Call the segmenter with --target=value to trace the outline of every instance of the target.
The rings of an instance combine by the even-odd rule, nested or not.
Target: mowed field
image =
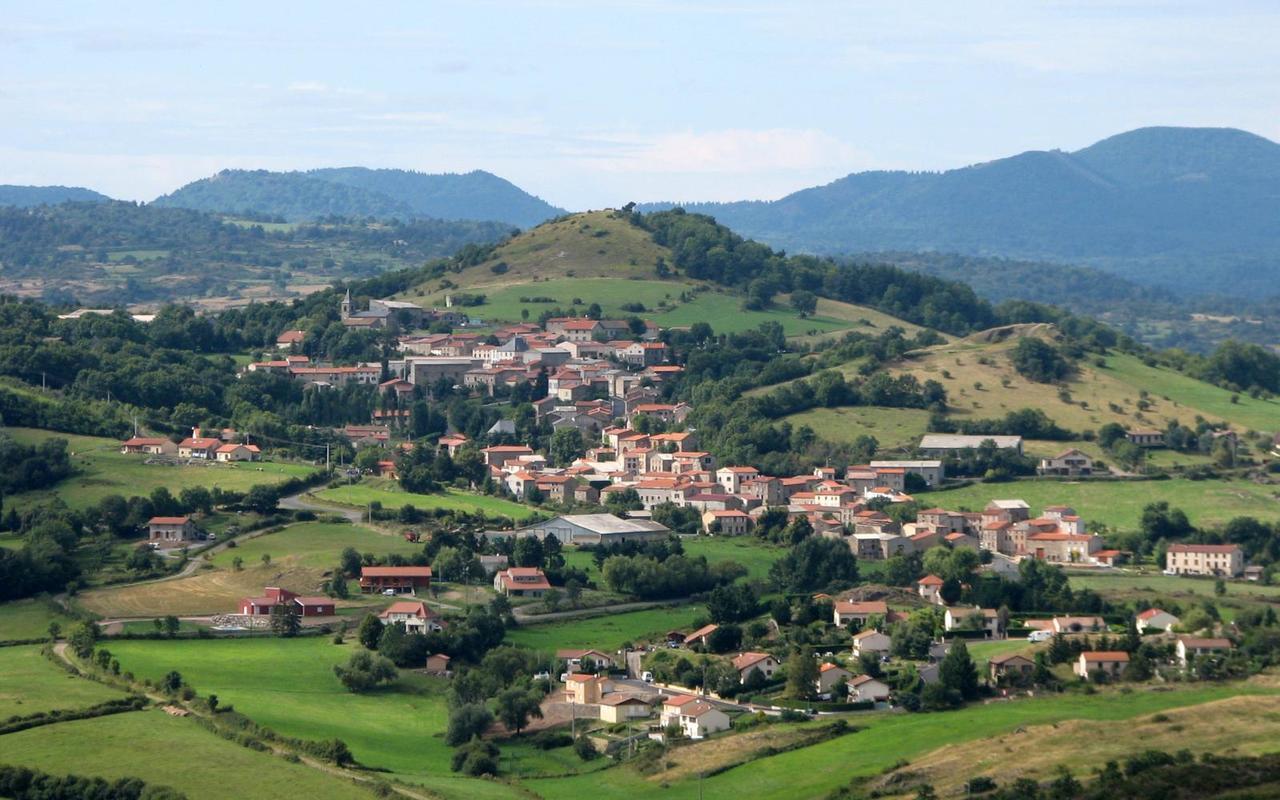
[[[13,716],[22,716],[55,710],[73,710],[87,707],[112,699],[123,697],[123,693],[107,686],[72,675],[44,656],[40,644],[0,648],[0,720]]]
[[[225,549],[213,556],[211,562],[219,568],[231,569],[235,558],[240,557],[246,567],[260,564],[263,555],[269,555],[273,564],[307,567],[328,570],[337,565],[342,551],[348,547],[354,547],[359,553],[379,556],[397,554],[407,557],[421,552],[424,545],[406,541],[403,537],[352,524],[310,522],[293,524],[281,531],[237,542],[237,547]]]
[[[63,722],[5,735],[1,749],[4,764],[31,767],[51,773],[113,778],[137,777],[157,786],[169,786],[186,794],[192,800],[224,800],[230,796],[245,800],[276,800],[303,797],[313,800],[369,800],[369,790],[312,768],[240,746],[208,732],[191,719],[173,718],[157,708],[78,721]]]
[[[527,785],[546,798],[575,797],[588,793],[599,800],[629,800],[701,796],[707,800],[736,800],[748,796],[764,800],[821,797],[857,778],[875,775],[902,760],[914,761],[944,745],[949,747],[984,738],[1007,735],[1025,726],[1061,724],[1074,719],[1127,724],[1113,726],[1115,747],[1128,753],[1141,748],[1128,733],[1130,720],[1174,708],[1195,706],[1236,696],[1277,696],[1280,690],[1274,678],[1262,677],[1245,683],[1193,685],[1162,690],[1139,689],[1127,694],[1115,689],[1092,695],[1067,694],[969,707],[961,711],[938,714],[859,714],[852,723],[865,729],[824,743],[758,759],[699,781],[696,774],[677,780],[661,774],[649,777],[624,767],[610,771],[607,781],[584,776],[526,781]],[[733,747],[733,739],[723,739],[693,746],[699,748]]]
[[[1147,481],[1047,481],[1027,480],[996,484],[975,483],[961,488],[921,493],[916,498],[923,504],[955,510],[981,511],[992,499],[1024,499],[1036,514],[1046,505],[1064,504],[1075,508],[1087,523],[1100,522],[1115,530],[1133,530],[1139,527],[1142,509],[1151,502],[1164,501],[1186,512],[1193,523],[1204,526],[1222,524],[1237,516],[1250,516],[1268,520],[1280,519],[1280,486],[1257,484],[1242,480],[1218,481],[1194,481],[1186,479]]]
[[[507,636],[508,642],[551,653],[558,649],[577,648],[593,648],[610,652],[618,650],[625,643],[653,640],[670,630],[691,631],[695,620],[706,617],[706,608],[702,603],[689,605],[669,606],[542,624],[528,624],[509,630]]]
[[[31,444],[51,438],[67,438],[72,463],[78,473],[49,489],[21,493],[5,498],[6,504],[22,508],[50,500],[56,496],[73,508],[80,509],[96,504],[108,495],[145,496],[158,487],[165,487],[175,496],[184,488],[197,486],[247,492],[254,485],[279,483],[292,477],[304,477],[314,471],[314,467],[302,464],[267,462],[189,466],[148,465],[144,463],[145,456],[120,454],[118,441],[109,438],[78,436],[31,428],[5,428],[4,432],[21,442]]]
[[[0,604],[0,640],[16,640],[42,638],[47,637],[49,623],[56,621],[65,629],[75,622],[50,601],[39,599],[25,599]]]
[[[264,586],[277,586],[305,594],[317,593],[327,571],[336,566],[341,552],[348,545],[365,554],[384,555],[395,553],[406,555],[421,551],[421,546],[358,525],[311,522],[291,525],[282,531],[249,539],[214,556],[210,565],[187,577],[104,588],[82,593],[77,602],[86,610],[104,617],[146,617],[169,614],[198,615],[235,612],[241,598],[260,595]],[[231,565],[236,556],[243,560],[242,571],[235,571]],[[272,556],[269,565],[262,562],[263,553]],[[338,605],[350,605],[358,600],[354,599]]]
[[[237,711],[282,734],[314,740],[338,737],[347,743],[361,764],[389,770],[397,778],[425,785],[447,797],[514,797],[516,793],[501,784],[457,778],[449,769],[450,750],[440,737],[446,726],[445,680],[404,672],[398,683],[385,690],[357,695],[344,690],[332,670],[335,664],[344,663],[359,644],[335,645],[326,637],[286,640],[270,639],[158,642],[146,641],[112,642],[112,649],[123,667],[142,677],[158,679],[174,668],[202,694],[216,693],[223,704],[233,704]],[[301,796],[295,790],[282,796]]]
[[[425,495],[405,492],[392,480],[368,479],[358,484],[323,489],[313,493],[320,500],[355,507],[365,507],[374,502],[381,503],[383,508],[393,510],[407,504],[422,510],[442,509],[508,517],[518,521],[526,518],[535,512],[534,508],[500,498],[451,489],[438,494]]]
[[[1074,572],[1069,575],[1072,587],[1096,591],[1106,599],[1119,603],[1131,603],[1139,600],[1167,610],[1189,609],[1207,601],[1212,603],[1217,607],[1222,618],[1227,621],[1234,619],[1238,611],[1263,604],[1280,605],[1280,586],[1269,586],[1243,581],[1229,581],[1225,583],[1226,595],[1219,597],[1214,593],[1215,580],[1150,573],[1137,573],[1126,571],[1110,571],[1096,574]]]

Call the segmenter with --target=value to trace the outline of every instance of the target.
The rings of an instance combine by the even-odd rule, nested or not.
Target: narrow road
[[[310,496],[308,491],[304,491],[297,494],[279,499],[279,506],[283,509],[312,511],[316,513],[335,514],[341,515],[354,524],[361,524],[364,520],[364,515],[362,511],[338,506],[321,503]]]

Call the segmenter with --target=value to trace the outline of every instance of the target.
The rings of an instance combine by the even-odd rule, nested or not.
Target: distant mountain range
[[[105,202],[111,199],[105,195],[89,189],[79,187],[0,185],[0,206],[21,207],[30,207],[42,205],[54,205],[66,202]]]
[[[862,172],[773,201],[682,204],[687,210],[709,214],[741,234],[789,250],[832,254],[889,251],[941,252],[1073,263],[1096,267],[1146,285],[1166,287],[1184,294],[1207,292],[1256,297],[1280,294],[1280,144],[1236,129],[1152,127],[1117,135],[1075,152],[1035,151],[942,173]],[[674,205],[662,202],[641,207],[646,210]]]
[[[460,174],[429,174],[405,170],[352,167],[293,172],[227,170],[187,185],[154,201],[154,205],[226,213],[250,213],[300,221],[329,216],[391,218],[429,217],[438,219],[496,221],[527,228],[566,212],[483,170]]]

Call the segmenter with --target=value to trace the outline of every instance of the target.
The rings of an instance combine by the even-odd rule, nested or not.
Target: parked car
[[[1037,630],[1029,634],[1027,638],[1029,642],[1036,643],[1048,641],[1052,639],[1054,635],[1053,631],[1045,630]]]
[[[643,671],[641,677],[642,681],[649,683],[653,682],[654,676],[651,671]]]
[[[383,590],[382,594],[385,596],[396,596],[396,590],[388,588]]]

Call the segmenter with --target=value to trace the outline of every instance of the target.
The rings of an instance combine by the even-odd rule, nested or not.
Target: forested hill
[[[111,198],[92,190],[81,187],[0,185],[0,206],[27,207],[42,205],[54,205],[66,202],[108,202]]]
[[[853,174],[824,186],[803,190],[771,202],[685,204],[686,209],[710,214],[742,234],[788,250],[826,253],[922,250],[1076,263],[1097,267],[1144,284],[1165,287],[1184,293],[1225,292],[1250,298],[1280,294],[1280,225],[1280,144],[1235,129],[1145,128],[1118,135],[1076,152],[1036,151],[942,173],[868,172]]]
[[[370,217],[380,219],[426,217],[449,220],[497,221],[525,228],[565,212],[529,194],[502,178],[479,170],[464,174],[428,174],[403,170],[350,167],[296,172],[225,170],[209,178],[196,181],[155,200],[153,205],[228,213],[247,213],[295,221],[313,220],[334,215],[345,217]]]
[[[191,210],[121,202],[71,203],[27,209],[0,207],[0,291],[29,291],[34,284],[48,299],[105,305],[121,305],[161,301],[209,301],[214,308],[229,302],[292,296],[289,285],[325,285],[333,281],[414,266],[455,253],[466,246],[499,241],[510,234],[511,228],[501,223],[418,218],[386,222],[330,218],[322,224],[259,224]]]

